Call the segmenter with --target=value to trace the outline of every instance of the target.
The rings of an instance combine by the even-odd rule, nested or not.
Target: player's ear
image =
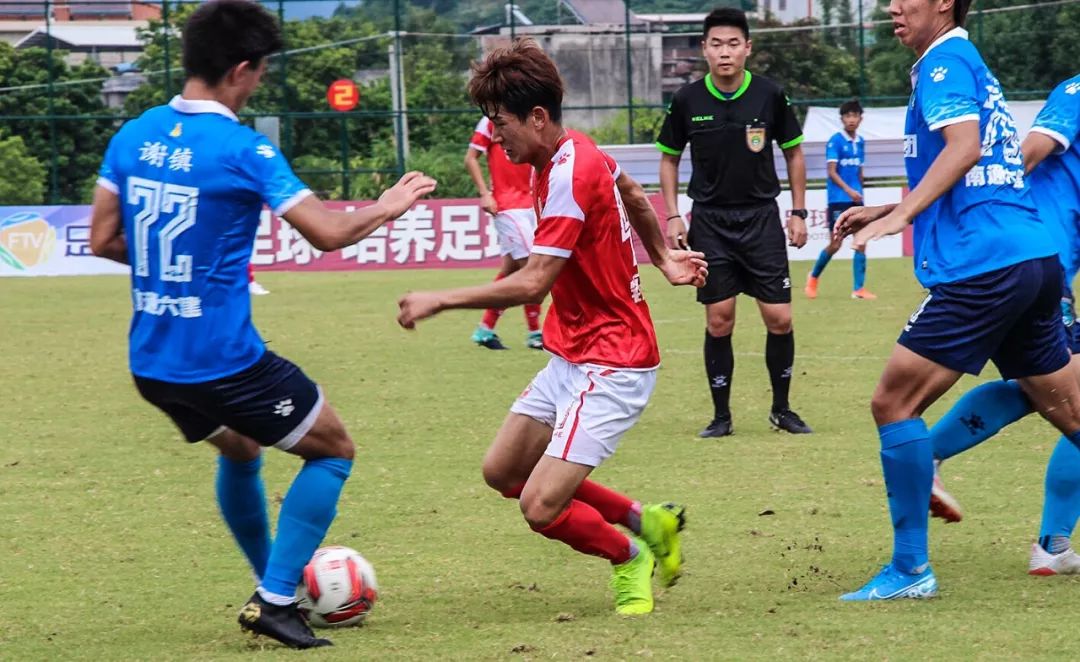
[[[546,108],[539,106],[534,107],[530,113],[530,120],[534,130],[538,131],[544,128],[550,121],[550,116]]]
[[[751,39],[747,39],[746,44],[746,50],[748,55],[752,53],[752,41]]]

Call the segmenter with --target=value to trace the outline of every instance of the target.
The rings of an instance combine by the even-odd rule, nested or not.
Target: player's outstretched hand
[[[883,217],[866,225],[854,235],[852,245],[855,250],[864,250],[868,242],[882,237],[901,233],[910,223],[910,218],[894,209]]]
[[[837,220],[834,226],[833,235],[834,240],[840,240],[849,235],[859,231],[867,225],[888,214],[896,205],[883,205],[881,206],[854,206],[844,211]]]
[[[808,237],[808,233],[805,219],[793,214],[788,217],[787,229],[789,242],[789,245],[797,248],[801,248],[807,243]]]
[[[699,288],[704,286],[708,273],[707,264],[703,253],[689,250],[668,250],[666,259],[657,266],[672,285],[692,285]]]
[[[398,299],[399,313],[397,320],[402,327],[408,329],[415,329],[416,322],[436,315],[441,309],[441,304],[438,295],[432,292],[411,292]]]
[[[378,204],[388,211],[391,218],[396,219],[406,212],[418,199],[433,192],[437,185],[436,180],[418,171],[412,171],[403,175],[396,184],[382,193],[378,200]]]

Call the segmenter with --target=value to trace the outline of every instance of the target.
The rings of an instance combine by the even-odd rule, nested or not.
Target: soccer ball
[[[305,612],[311,625],[318,627],[342,627],[361,624],[372,608],[378,597],[378,588],[375,572],[371,564],[360,554],[351,548],[340,546],[329,546],[318,549],[304,569],[301,583],[298,589],[298,607]]]

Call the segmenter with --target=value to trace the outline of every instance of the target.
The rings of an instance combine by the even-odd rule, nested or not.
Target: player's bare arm
[[[673,155],[665,153],[661,154],[660,170],[660,185],[665,207],[665,214],[667,218],[667,240],[672,247],[685,249],[689,248],[687,241],[687,230],[685,222],[678,210],[677,196],[678,192],[678,171],[681,155]]]
[[[805,209],[806,173],[805,155],[800,144],[786,149],[782,150],[787,166],[793,209]],[[790,245],[800,248],[806,244],[808,235],[805,219],[791,214],[788,220],[788,237]]]
[[[972,120],[946,126],[941,130],[946,144],[943,150],[933,162],[916,188],[886,215],[870,223],[854,234],[853,247],[857,250],[864,249],[868,241],[901,232],[911,223],[912,219],[954,186],[982,157],[981,138],[978,121]]]
[[[98,185],[94,192],[91,220],[90,241],[91,249],[95,255],[123,264],[128,264],[126,239],[122,232],[122,219],[118,195]]]
[[[479,162],[480,151],[470,146],[466,151],[464,159],[464,163],[466,170],[474,183],[481,201],[481,208],[488,213],[493,215],[498,213],[498,208],[493,195],[491,191],[488,187]]]
[[[1036,131],[1030,131],[1024,140],[1021,147],[1024,161],[1025,174],[1030,174],[1032,170],[1050,155],[1061,149],[1062,145],[1047,134]]]
[[[307,197],[284,214],[284,218],[294,227],[317,249],[323,251],[336,250],[356,243],[387,222],[399,217],[421,198],[436,190],[436,181],[420,172],[413,171],[406,174],[392,187],[383,192],[375,204],[349,212],[330,210],[314,194]]]
[[[550,291],[556,279],[566,262],[564,258],[533,253],[523,268],[500,280],[478,286],[426,292],[412,292],[399,299],[399,309],[398,322],[403,328],[412,329],[418,321],[431,317],[445,310],[460,309],[507,308],[528,303],[541,303]]]
[[[625,173],[621,173],[616,181],[630,224],[638,235],[647,251],[654,266],[661,270],[672,285],[692,284],[696,287],[702,287],[707,277],[707,264],[702,253],[675,249],[669,250],[664,240],[655,211],[639,184]]]

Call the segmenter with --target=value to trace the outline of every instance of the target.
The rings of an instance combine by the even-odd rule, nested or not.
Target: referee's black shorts
[[[726,209],[694,204],[688,234],[688,242],[693,250],[703,252],[708,263],[709,275],[705,286],[697,290],[697,300],[704,304],[716,303],[744,293],[764,303],[791,303],[791,288],[787,249],[787,238],[780,219],[778,207],[774,201],[756,207],[735,209]]]

